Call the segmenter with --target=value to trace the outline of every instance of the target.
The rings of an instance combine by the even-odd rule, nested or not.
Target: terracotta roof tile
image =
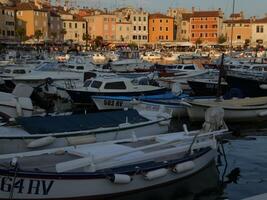
[[[150,14],[149,17],[150,19],[163,18],[173,19],[174,18],[160,13],[153,13],[155,14]]]
[[[192,15],[192,17],[221,17],[221,12],[219,11],[194,11]]]
[[[252,20],[252,23],[267,23],[267,17],[259,19],[256,19]]]
[[[234,23],[236,24],[239,23],[249,23],[252,21],[249,19],[245,19],[233,20],[229,19],[231,20],[225,20],[224,23],[232,23],[230,24]]]

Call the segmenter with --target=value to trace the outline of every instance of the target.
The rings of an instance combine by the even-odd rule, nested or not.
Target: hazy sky
[[[165,12],[170,7],[177,7],[177,6],[181,7],[192,8],[193,5],[197,9],[206,9],[204,10],[216,9],[220,7],[224,10],[225,14],[227,15],[232,12],[232,0],[76,0],[79,5],[83,6],[87,6],[101,8],[112,8],[130,5],[137,7],[142,7],[149,11],[158,11]],[[244,10],[246,16],[254,16],[262,17],[267,11],[267,0],[236,0],[236,11]]]

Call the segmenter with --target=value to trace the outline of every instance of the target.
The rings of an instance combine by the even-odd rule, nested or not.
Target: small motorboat
[[[101,142],[110,140],[128,138],[135,134],[139,137],[144,136],[148,136],[152,134],[159,134],[167,132],[171,116],[167,114],[159,113],[154,113],[154,114],[143,111],[138,112],[135,110],[119,110],[119,111],[92,113],[84,114],[62,115],[56,115],[24,117],[17,118],[11,125],[0,126],[0,154],[36,150],[73,145],[85,144],[97,142]]]

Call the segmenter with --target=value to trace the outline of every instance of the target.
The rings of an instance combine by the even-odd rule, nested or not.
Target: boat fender
[[[165,121],[161,121],[160,120],[159,125],[164,126],[168,126],[169,125],[169,121],[163,120]]]
[[[130,123],[126,122],[127,123],[122,123],[117,126],[120,128],[126,128],[130,126]]]
[[[261,84],[259,87],[264,90],[267,90],[267,84]]]
[[[112,183],[117,184],[127,184],[131,182],[132,181],[132,177],[128,176],[130,175],[120,174],[115,174],[110,178],[112,179],[110,179]]]
[[[159,118],[167,119],[170,119],[170,115],[166,113],[160,112],[162,113],[160,113],[156,116]]]
[[[17,99],[13,98],[12,100],[15,105],[17,114],[18,116],[22,116],[22,108]]]
[[[183,124],[183,129],[186,134],[189,135],[189,132],[186,124]]]
[[[267,116],[267,111],[263,111],[258,114],[260,117],[264,117]]]
[[[47,136],[49,137],[45,137],[31,141],[27,146],[29,148],[36,148],[46,146],[51,144],[55,142],[54,141],[57,139],[55,137]]]
[[[145,179],[150,180],[152,180],[163,177],[164,176],[168,173],[168,169],[164,168],[160,168],[162,169],[159,169],[147,172],[145,175]]]
[[[179,173],[181,173],[186,172],[191,170],[195,167],[195,163],[192,161],[188,161],[183,163],[177,164],[174,168],[174,172]]]

